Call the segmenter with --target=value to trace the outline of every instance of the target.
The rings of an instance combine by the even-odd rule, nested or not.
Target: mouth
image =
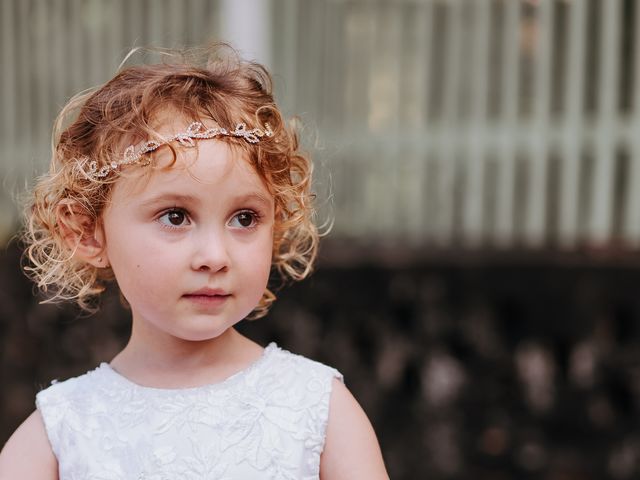
[[[203,305],[212,305],[210,306],[220,305],[226,302],[232,295],[224,290],[205,288],[183,295],[183,298],[195,303]]]
[[[186,296],[226,296],[231,295],[223,289],[217,288],[212,288],[206,287],[186,294]]]

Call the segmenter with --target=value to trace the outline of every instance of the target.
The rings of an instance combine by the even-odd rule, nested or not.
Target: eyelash
[[[178,230],[184,228],[184,225],[173,225],[161,222],[161,219],[166,216],[172,213],[179,213],[183,214],[185,219],[188,223],[186,225],[191,223],[188,212],[184,209],[178,207],[174,207],[161,213],[156,220],[160,225],[163,228],[170,230]],[[261,223],[261,215],[256,211],[248,209],[244,209],[236,212],[231,218],[228,223],[242,214],[249,214],[252,218],[252,223],[250,226],[242,227],[233,227],[245,230],[253,230]]]
[[[187,212],[183,209],[176,207],[163,211],[156,220],[160,225],[162,227],[171,230],[176,230],[184,227],[181,225],[172,225],[167,223],[163,223],[162,220],[163,218],[172,213],[180,213],[184,215],[185,219],[190,223],[189,216]]]
[[[241,210],[237,212],[232,216],[230,221],[237,218],[243,214],[248,214],[252,219],[252,225],[244,227],[246,226],[236,227],[245,230],[254,230],[260,224],[261,218],[260,214],[254,210],[244,209],[246,210]]]

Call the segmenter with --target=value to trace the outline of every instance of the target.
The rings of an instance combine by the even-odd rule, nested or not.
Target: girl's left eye
[[[242,211],[233,216],[229,223],[230,227],[243,228],[250,228],[256,225],[258,219],[256,213],[249,211]]]
[[[173,209],[166,212],[159,217],[158,220],[162,225],[170,227],[178,227],[186,225],[190,223],[188,218],[186,212],[178,209]]]

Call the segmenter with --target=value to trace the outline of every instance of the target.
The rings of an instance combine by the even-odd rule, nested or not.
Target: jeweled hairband
[[[84,171],[90,178],[99,179],[106,177],[113,171],[118,171],[121,167],[140,163],[146,154],[174,141],[185,147],[194,147],[196,139],[210,139],[220,136],[242,137],[248,142],[254,144],[259,142],[262,137],[270,137],[274,135],[269,124],[265,124],[264,129],[256,128],[248,130],[245,123],[238,123],[233,131],[229,131],[224,128],[217,127],[205,129],[202,123],[194,122],[189,125],[186,131],[174,135],[162,141],[151,140],[142,145],[137,151],[133,145],[126,148],[123,154],[123,160],[113,161],[99,169],[97,162],[86,157],[80,159],[80,164],[89,167]]]

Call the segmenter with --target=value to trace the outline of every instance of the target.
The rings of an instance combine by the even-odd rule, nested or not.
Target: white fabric
[[[159,389],[140,386],[119,375],[106,362],[87,374],[57,383],[38,393],[35,403],[42,415],[53,451],[58,460],[60,480],[211,480],[261,479],[314,480],[319,478],[320,455],[323,449],[333,378],[343,379],[335,369],[283,350],[272,343],[265,350],[261,358],[246,369],[219,383],[188,389]]]

